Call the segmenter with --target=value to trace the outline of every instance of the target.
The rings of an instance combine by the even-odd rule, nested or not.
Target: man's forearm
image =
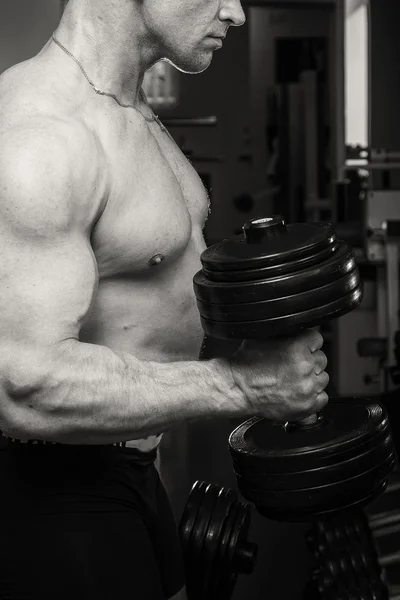
[[[114,352],[106,347],[73,341],[66,343],[55,359],[41,386],[30,393],[9,395],[11,403],[11,422],[15,428],[15,436],[26,437],[73,444],[105,444],[143,437],[161,432],[182,421],[215,416],[237,416],[245,413],[242,399],[229,376],[229,367],[225,361],[218,359],[203,361],[160,363],[139,360],[130,354]]]

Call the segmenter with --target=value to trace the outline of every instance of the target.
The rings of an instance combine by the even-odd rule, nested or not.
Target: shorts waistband
[[[64,444],[56,442],[40,440],[32,439],[26,440],[22,440],[5,436],[0,432],[1,437],[3,441],[10,444],[21,445],[25,446],[26,445],[56,446],[59,447],[73,447],[73,444]],[[114,447],[123,448],[127,447],[127,442],[120,442],[118,443],[100,445],[103,447]]]
[[[65,444],[40,440],[20,440],[0,435],[0,450],[6,451],[8,450],[20,453],[25,456],[37,457],[39,459],[46,457],[58,459],[62,460],[74,457],[94,457],[112,458],[113,456],[119,460],[127,460],[132,463],[145,467],[152,465],[156,462],[158,453],[158,447],[152,449],[148,451],[143,451],[133,447],[129,447],[126,442],[103,445],[83,445]]]

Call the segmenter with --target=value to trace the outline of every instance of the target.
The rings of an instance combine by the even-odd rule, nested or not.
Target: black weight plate
[[[387,478],[384,478],[380,484],[370,490],[365,494],[364,498],[358,498],[347,503],[342,506],[341,511],[349,511],[362,508],[366,506],[375,500],[383,494],[387,486]],[[322,510],[319,514],[321,518],[331,519],[333,514],[336,514],[336,510],[328,511],[330,510]]]
[[[304,258],[316,255],[335,243],[336,235],[331,224],[323,223],[297,223],[287,225],[287,234],[279,235],[275,237],[269,237],[261,244],[251,244],[247,243],[244,235],[238,235],[220,242],[205,250],[200,257],[204,269],[214,272],[219,271],[237,271],[268,266],[281,265],[289,262],[298,261]]]
[[[315,281],[316,287],[306,292],[299,292],[295,289],[291,289],[291,295],[258,302],[228,305],[223,304],[212,304],[196,301],[201,317],[209,320],[222,322],[231,321],[258,321],[283,317],[298,312],[303,312],[317,309],[322,305],[342,300],[348,294],[360,286],[360,279],[358,269],[354,270],[339,279],[324,286],[317,287],[319,282]]]
[[[204,574],[205,586],[208,591],[208,598],[215,598],[215,589],[217,584],[220,565],[219,547],[222,532],[224,527],[225,521],[234,504],[238,501],[237,493],[229,489],[221,488],[212,513],[204,542],[203,554]]]
[[[395,455],[393,454],[383,463],[366,472],[342,482],[332,485],[323,486],[306,489],[285,491],[277,490],[264,490],[247,488],[243,489],[239,486],[240,491],[244,497],[265,511],[270,509],[275,511],[278,506],[280,511],[288,511],[288,513],[297,513],[320,514],[321,512],[341,510],[350,503],[356,503],[359,498],[364,499],[371,491],[381,487],[387,479],[395,464]]]
[[[322,509],[341,509],[342,504],[359,498],[363,498],[366,494],[380,486],[382,482],[386,480],[393,468],[396,455],[392,454],[386,460],[363,473],[332,484],[299,489],[283,490],[252,488],[238,481],[239,489],[244,497],[255,504],[274,508],[279,505],[279,510],[305,510],[317,513]]]
[[[380,581],[380,571],[372,538],[367,521],[361,510],[346,513],[340,517],[326,522],[318,521],[309,539],[311,552],[315,555],[319,569],[325,572],[327,563],[331,561],[335,562],[344,579],[343,583],[349,586],[355,578],[357,585],[357,589],[368,581],[376,586]]]
[[[219,495],[219,487],[212,484],[208,484],[204,491],[203,499],[200,506],[192,529],[192,533],[189,544],[189,548],[186,554],[186,562],[191,581],[196,581],[197,592],[200,592],[200,595],[203,599],[208,597],[207,581],[205,575],[207,568],[204,552],[204,547],[207,533],[215,506]]]
[[[341,465],[346,465],[347,461],[359,460],[362,455],[367,455],[377,447],[384,446],[385,450],[388,445],[393,444],[393,440],[390,432],[388,420],[386,420],[386,426],[378,428],[376,434],[363,441],[349,450],[335,454],[326,457],[326,462],[321,466],[315,469],[331,470],[334,471]],[[238,457],[231,453],[232,461],[235,472],[240,476],[248,476],[256,481],[260,481],[267,476],[272,478],[276,481],[286,477],[286,474],[295,475],[299,472],[299,477],[303,477],[304,472],[314,472],[314,469],[310,469],[305,463],[305,469],[301,469],[287,473],[280,470],[270,471],[266,471],[265,461],[259,460],[250,462],[245,460],[245,454],[239,454]]]
[[[301,509],[313,506],[335,504],[337,501],[342,502],[343,497],[347,500],[352,494],[357,498],[360,494],[364,497],[364,491],[375,488],[391,473],[395,459],[394,452],[382,462],[361,473],[342,481],[327,485],[316,486],[312,488],[307,488],[284,490],[265,489],[244,487],[238,481],[238,486],[243,496],[247,499],[256,504],[261,504],[264,506],[274,506],[279,505],[280,509],[286,508],[290,509],[293,507]]]
[[[248,469],[241,469],[235,468],[235,473],[241,488],[246,487],[261,489],[288,490],[314,487],[320,485],[329,485],[343,480],[365,471],[372,465],[376,465],[386,460],[393,452],[393,441],[390,434],[389,433],[380,441],[374,439],[374,446],[370,449],[366,451],[363,445],[359,450],[360,454],[348,460],[342,461],[340,455],[337,456],[338,462],[333,465],[325,466],[315,469],[309,469],[302,471],[297,471],[290,473],[283,473],[253,472]]]
[[[326,321],[343,315],[358,307],[362,299],[362,288],[361,285],[343,298],[317,308],[281,317],[264,320],[240,322],[217,322],[201,318],[201,323],[205,333],[211,337],[222,339],[264,339],[277,336],[290,335],[297,333],[303,328],[311,328],[317,326]]]
[[[301,510],[295,508],[292,510],[285,509],[281,510],[279,506],[275,507],[269,507],[265,508],[264,506],[255,504],[255,508],[259,514],[269,519],[284,522],[304,522],[312,520],[316,518],[324,519],[328,519],[337,514],[338,510],[337,506],[333,508],[324,506],[320,511]],[[384,479],[377,487],[368,491],[363,498],[352,499],[347,502],[344,501],[340,508],[341,512],[365,507],[384,493],[387,483]]]
[[[342,242],[334,240],[336,242],[324,248],[316,254],[308,256],[284,263],[271,264],[267,266],[264,264],[259,268],[255,264],[248,268],[238,271],[212,271],[203,266],[202,272],[209,281],[222,283],[223,282],[244,282],[261,280],[268,278],[288,276],[296,273],[301,270],[306,270],[327,262],[336,257],[341,246]]]
[[[241,545],[246,542],[249,532],[251,519],[250,508],[248,505],[241,504],[239,511],[238,509],[236,520],[228,546],[228,564],[239,573],[243,573],[243,565],[241,565],[241,558],[240,553]]]
[[[179,535],[184,552],[185,553],[187,552],[190,542],[196,517],[204,497],[204,492],[208,484],[206,482],[196,481],[192,487],[181,517],[179,525]]]
[[[232,518],[231,516],[235,509],[237,502],[233,502],[229,507],[220,532],[220,536],[218,542],[217,552],[212,563],[208,576],[208,597],[211,600],[219,600],[220,594],[220,588],[228,587],[231,590],[231,574],[225,569],[225,565],[222,560],[221,553],[221,541],[226,531],[226,521],[230,527],[232,523]],[[233,584],[234,587],[235,580]]]
[[[219,564],[218,572],[214,575],[213,580],[215,584],[215,600],[229,600],[231,596],[237,580],[238,574],[232,567],[234,566],[229,563],[229,544],[235,524],[237,520],[237,516],[241,508],[240,503],[236,502],[231,508],[225,521],[223,529],[221,534],[219,547],[218,566]]]
[[[379,432],[388,429],[389,425],[387,414],[382,406],[375,404],[365,404],[352,399],[331,399],[323,411],[324,421],[322,425],[308,429],[288,429],[256,416],[242,424],[233,431],[229,438],[229,447],[232,455],[243,467],[253,469],[258,465],[263,470],[272,473],[282,473],[321,467],[338,463],[337,455],[343,455],[343,460],[360,455],[359,448],[371,439],[375,439]]]
[[[268,272],[258,277],[258,271],[248,270],[249,276],[249,281],[231,281],[221,282],[210,279],[200,270],[194,277],[194,290],[197,299],[204,302],[218,304],[238,304],[250,302],[257,302],[287,295],[295,288],[299,293],[315,288],[315,281],[319,281],[321,286],[328,284],[353,271],[356,266],[354,254],[345,244],[341,244],[336,252],[323,261],[314,266],[300,269],[299,263],[293,266],[293,272],[270,277]]]

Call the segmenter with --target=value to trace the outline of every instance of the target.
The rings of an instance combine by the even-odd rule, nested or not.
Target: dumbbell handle
[[[298,421],[293,421],[287,422],[283,425],[287,431],[291,431],[297,429],[305,429],[312,428],[318,426],[322,424],[323,420],[319,414],[315,413],[305,418]]]
[[[318,414],[314,413],[308,417],[301,420],[298,423],[305,426],[308,426],[316,424],[319,420],[319,418]]]
[[[305,428],[315,426],[321,424],[322,424],[323,420],[320,414],[316,413],[315,413],[297,422],[297,426],[298,425]]]
[[[281,215],[276,215],[272,217],[258,219],[254,219],[248,222],[243,226],[243,230],[247,245],[248,244],[258,244],[260,241],[269,236],[273,237],[277,235],[281,235],[286,229],[285,221]],[[306,418],[295,422],[289,422],[284,426],[293,427],[302,427],[306,428],[318,425],[322,421],[317,413]]]

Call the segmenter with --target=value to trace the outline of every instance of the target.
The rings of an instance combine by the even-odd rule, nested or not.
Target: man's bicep
[[[75,203],[76,193],[61,142],[49,150],[47,145],[40,151],[37,147],[11,148],[7,155],[0,156],[0,251],[2,258],[0,265],[0,310],[3,333],[10,343],[23,341],[45,346],[79,334],[79,326],[89,308],[96,284],[97,270],[87,234],[87,224],[82,222]]]
[[[0,269],[0,279],[3,283],[0,295],[0,312],[2,316],[2,330],[10,342],[33,344],[40,346],[53,345],[67,338],[78,338],[80,325],[89,309],[97,281],[97,271],[90,245],[82,235],[71,233],[61,239],[43,244],[34,243],[30,240],[3,237],[0,246],[2,259]]]

